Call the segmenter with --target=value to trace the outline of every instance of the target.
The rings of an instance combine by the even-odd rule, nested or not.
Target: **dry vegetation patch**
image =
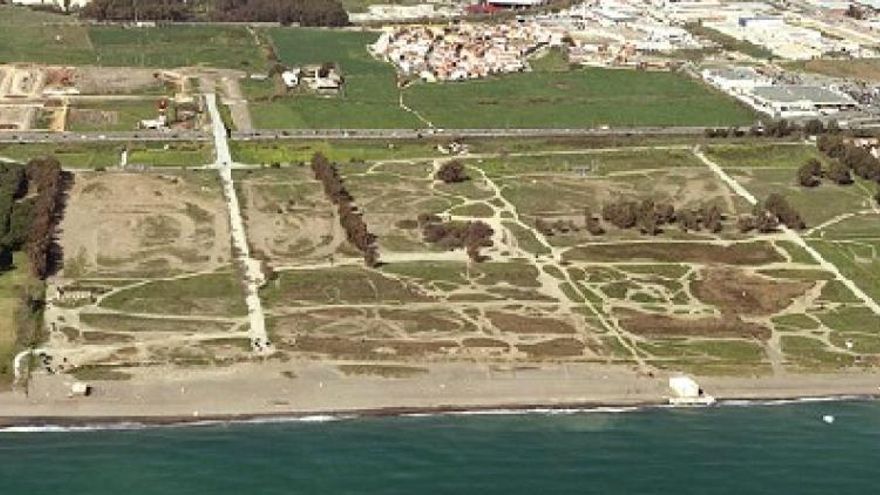
[[[586,347],[584,343],[577,339],[571,338],[556,338],[531,344],[518,344],[516,347],[519,351],[523,352],[536,359],[544,359],[561,358],[582,356]]]
[[[222,196],[213,178],[191,174],[157,175],[153,174],[105,173],[78,173],[75,177],[63,219],[59,226],[60,242],[65,258],[64,274],[69,277],[81,277],[88,274],[118,276],[128,274],[142,276],[162,276],[180,272],[190,272],[214,269],[228,262],[230,258],[229,234]]]
[[[709,268],[703,271],[700,278],[691,282],[691,290],[696,297],[705,303],[717,306],[724,313],[754,315],[772,314],[781,311],[792,303],[794,299],[804,294],[813,284],[809,282],[785,281],[778,281],[762,276],[750,275],[741,270],[726,268]]]
[[[490,311],[485,314],[490,320],[494,326],[498,328],[501,332],[517,334],[572,334],[576,333],[576,328],[569,323],[556,318],[525,316],[507,312]]]
[[[703,243],[653,243],[647,242],[592,245],[573,248],[564,253],[564,258],[568,261],[622,261],[647,260],[660,262],[681,263],[685,262],[710,264],[715,263],[734,265],[758,265],[786,261],[768,242],[756,241],[751,242],[722,245]]]
[[[761,325],[744,321],[734,316],[712,317],[675,317],[658,314],[652,314],[628,310],[622,310],[619,322],[624,329],[635,334],[655,338],[684,337],[692,336],[713,337],[733,337],[754,338],[765,340],[770,337],[770,329]]]
[[[378,376],[384,378],[407,378],[428,373],[427,368],[401,365],[383,365],[361,364],[354,364],[350,365],[341,365],[337,367],[344,375]]]

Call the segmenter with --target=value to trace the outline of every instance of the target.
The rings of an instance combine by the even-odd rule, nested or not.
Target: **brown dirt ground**
[[[161,86],[154,76],[155,70],[140,68],[112,68],[90,67],[80,67],[75,70],[73,77],[74,86],[83,94],[106,94],[133,93]]]
[[[554,318],[524,316],[506,312],[490,311],[485,314],[497,328],[504,333],[525,334],[573,334],[577,331],[570,323]]]
[[[708,304],[716,306],[724,313],[754,315],[771,314],[779,312],[792,303],[794,298],[801,296],[815,284],[809,282],[779,281],[760,276],[750,275],[741,270],[725,268],[711,268],[703,271],[700,279],[691,282],[691,290],[698,299]]]
[[[635,334],[655,338],[698,336],[713,337],[744,337],[765,340],[770,337],[770,330],[764,326],[744,321],[735,316],[687,318],[645,313],[627,310],[622,310],[619,322],[624,329]]]
[[[527,353],[530,357],[538,359],[546,359],[572,357],[577,357],[582,356],[586,347],[584,343],[579,340],[572,338],[556,338],[532,344],[520,344],[516,346],[519,351]]]
[[[299,187],[280,191],[277,183],[263,181],[258,178],[240,180],[241,188],[244,193],[243,207],[249,239],[257,255],[276,265],[325,261],[347,241],[334,213],[334,207],[325,197],[318,183],[301,174],[300,181]]]
[[[116,173],[77,173],[63,217],[58,230],[64,257],[66,275],[93,273],[102,275],[149,271],[155,267],[163,267],[166,272],[211,270],[227,264],[231,256],[228,227],[221,193],[215,186],[197,183],[186,175],[164,175]]]

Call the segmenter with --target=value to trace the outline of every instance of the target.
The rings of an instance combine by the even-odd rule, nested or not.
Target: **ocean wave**
[[[357,413],[317,414],[303,415],[285,414],[237,418],[197,419],[181,419],[177,421],[139,421],[99,422],[84,424],[60,424],[16,425],[0,427],[0,433],[58,433],[112,430],[138,430],[150,428],[206,427],[219,425],[305,423],[320,424],[361,418],[382,417],[395,417],[418,418],[533,415],[556,416],[584,414],[622,414],[655,409],[677,409],[678,407],[667,404],[652,404],[625,406],[584,406],[580,407],[562,406],[557,407],[549,406],[459,409],[449,410],[432,410],[391,413],[379,411],[368,411]],[[692,406],[687,409],[698,409],[718,407],[743,407],[770,406],[811,403],[876,400],[879,396],[871,395],[836,395],[781,399],[724,399],[711,406]]]
[[[821,396],[778,399],[729,399],[719,400],[717,404],[720,406],[741,407],[766,406],[787,405],[796,404],[853,401],[876,400],[878,396],[870,395],[833,395],[831,396]]]

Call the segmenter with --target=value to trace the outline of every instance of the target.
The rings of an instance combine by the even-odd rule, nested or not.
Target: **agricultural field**
[[[97,58],[97,65],[168,68],[198,66],[247,70],[263,70],[264,63],[253,39],[244,27],[224,26],[163,26],[151,28],[130,28],[106,26],[89,27],[89,36]]]
[[[280,28],[267,31],[277,53],[283,63],[291,66],[332,62],[339,66],[345,78],[344,93],[334,98],[304,94],[290,95],[275,99],[270,96],[274,83],[270,81],[243,85],[256,126],[260,128],[413,128],[422,126],[417,118],[399,107],[395,71],[391,65],[372,58],[365,47],[376,39],[376,33],[306,29],[287,29]]]
[[[0,159],[25,162],[32,158],[51,155],[57,157],[64,168],[89,170],[117,168],[120,164],[122,149],[128,149],[128,165],[140,167],[166,167],[193,168],[202,166],[213,161],[213,150],[207,142],[154,142],[63,143],[56,144],[50,143],[0,143]]]
[[[732,100],[683,75],[674,73],[586,68],[567,71],[543,70],[451,84],[415,84],[404,92],[404,102],[439,128],[567,128],[610,126],[689,126],[746,125],[755,120],[752,113]]]
[[[508,75],[479,81],[444,84],[416,83],[405,89],[397,89],[395,72],[391,65],[371,57],[365,47],[376,39],[376,33],[337,32],[301,29],[273,29],[269,34],[282,61],[289,65],[338,63],[346,79],[343,95],[336,97],[294,94],[275,97],[273,81],[244,83],[244,90],[249,99],[256,126],[263,128],[403,128],[424,127],[427,121],[440,128],[521,128],[661,125],[731,125],[752,123],[754,115],[732,100],[680,74],[593,69],[570,69],[557,63],[538,61],[534,72]],[[401,94],[406,106],[418,113],[422,119],[398,105]]]
[[[167,68],[198,66],[247,70],[264,70],[264,62],[252,37],[244,27],[228,26],[167,26],[151,28],[132,28],[77,25],[74,17],[44,12],[37,12],[26,8],[0,5],[0,62],[20,62],[69,65],[93,65],[113,67],[144,67]]]
[[[783,65],[788,69],[821,74],[832,77],[856,79],[871,82],[880,81],[880,60],[873,58],[858,58],[856,59],[817,59],[806,61],[788,62]]]
[[[88,65],[97,61],[87,27],[82,26],[64,25],[69,23],[70,17],[44,12],[39,12],[16,6],[0,5],[0,63],[15,62]]]

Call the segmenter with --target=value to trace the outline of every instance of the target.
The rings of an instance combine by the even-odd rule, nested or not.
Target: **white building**
[[[727,93],[748,93],[758,86],[769,86],[773,83],[771,79],[759,73],[754,69],[750,67],[728,67],[730,68],[707,69],[703,70],[701,76],[709,83]]]
[[[293,69],[282,72],[281,76],[284,83],[287,88],[293,88],[299,85],[301,73],[302,72],[300,68],[293,68]]]
[[[817,86],[788,85],[755,87],[751,92],[752,103],[755,109],[776,118],[805,118],[832,115],[843,110],[854,110],[858,108],[858,103],[848,95],[834,90]]]

